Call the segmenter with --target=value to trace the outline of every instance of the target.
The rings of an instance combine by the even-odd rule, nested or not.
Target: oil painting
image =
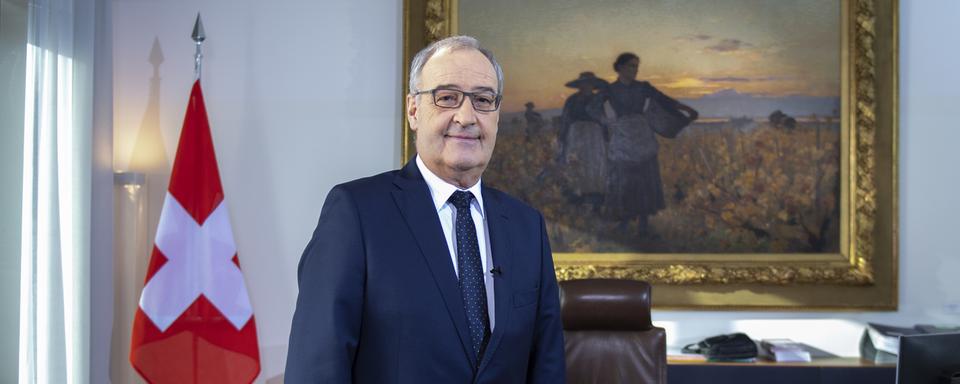
[[[834,0],[773,2],[743,1],[680,1],[516,2],[504,1],[460,2],[459,33],[475,36],[498,55],[506,77],[496,155],[483,180],[527,201],[545,214],[554,252],[733,253],[818,253],[839,251],[840,109],[840,4]],[[677,114],[678,132],[669,132],[670,121],[656,116]]]
[[[404,62],[426,44],[456,33],[474,36],[495,54],[505,73],[496,150],[482,181],[517,197],[544,213],[559,279],[610,278],[644,280],[653,283],[660,308],[894,308],[896,304],[896,111],[897,3],[890,0],[732,0],[720,2],[701,0],[551,0],[512,1],[404,0]],[[414,150],[411,132],[404,126],[401,162],[410,158]]]

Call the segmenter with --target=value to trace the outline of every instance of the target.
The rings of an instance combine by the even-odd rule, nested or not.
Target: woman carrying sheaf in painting
[[[572,181],[569,191],[569,198],[575,202],[583,202],[591,204],[596,212],[600,210],[606,188],[606,142],[609,138],[605,127],[600,124],[601,111],[596,92],[603,89],[609,84],[605,81],[596,77],[593,72],[582,72],[578,78],[566,83],[566,87],[579,89],[576,93],[570,95],[564,104],[558,138],[560,145],[560,153],[558,160],[566,164],[566,172]]]
[[[640,236],[649,236],[648,219],[665,207],[658,157],[658,144],[656,135],[672,138],[699,116],[696,110],[667,96],[648,82],[636,80],[641,58],[632,52],[619,55],[612,66],[619,77],[598,96],[608,104],[614,116],[606,116],[605,120],[610,131],[610,140],[608,146],[606,212],[613,219],[619,222],[621,232],[627,232],[631,223],[636,223]]]

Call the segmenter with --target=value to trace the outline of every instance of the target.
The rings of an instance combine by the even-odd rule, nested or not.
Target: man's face
[[[411,129],[415,131],[417,152],[429,169],[445,180],[460,180],[459,175],[472,174],[480,175],[490,160],[495,144],[498,127],[499,111],[479,112],[475,110],[470,97],[465,97],[460,107],[452,109],[437,107],[430,92],[416,96],[407,96],[407,116]],[[419,90],[444,89],[455,89],[468,92],[491,91],[495,93],[498,86],[496,74],[490,61],[479,51],[471,49],[461,49],[453,51],[440,51],[429,59],[421,71]]]

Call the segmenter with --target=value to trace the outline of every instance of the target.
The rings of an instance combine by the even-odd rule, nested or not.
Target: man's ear
[[[416,96],[409,94],[406,97],[406,117],[411,130],[416,131],[417,127],[417,110],[418,106],[416,100]]]

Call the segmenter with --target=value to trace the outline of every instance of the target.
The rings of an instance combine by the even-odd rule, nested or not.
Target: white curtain
[[[91,217],[94,123],[94,44],[97,0],[31,0],[28,7],[24,133],[24,154],[21,263],[19,383],[86,383],[90,381],[90,301]]]

